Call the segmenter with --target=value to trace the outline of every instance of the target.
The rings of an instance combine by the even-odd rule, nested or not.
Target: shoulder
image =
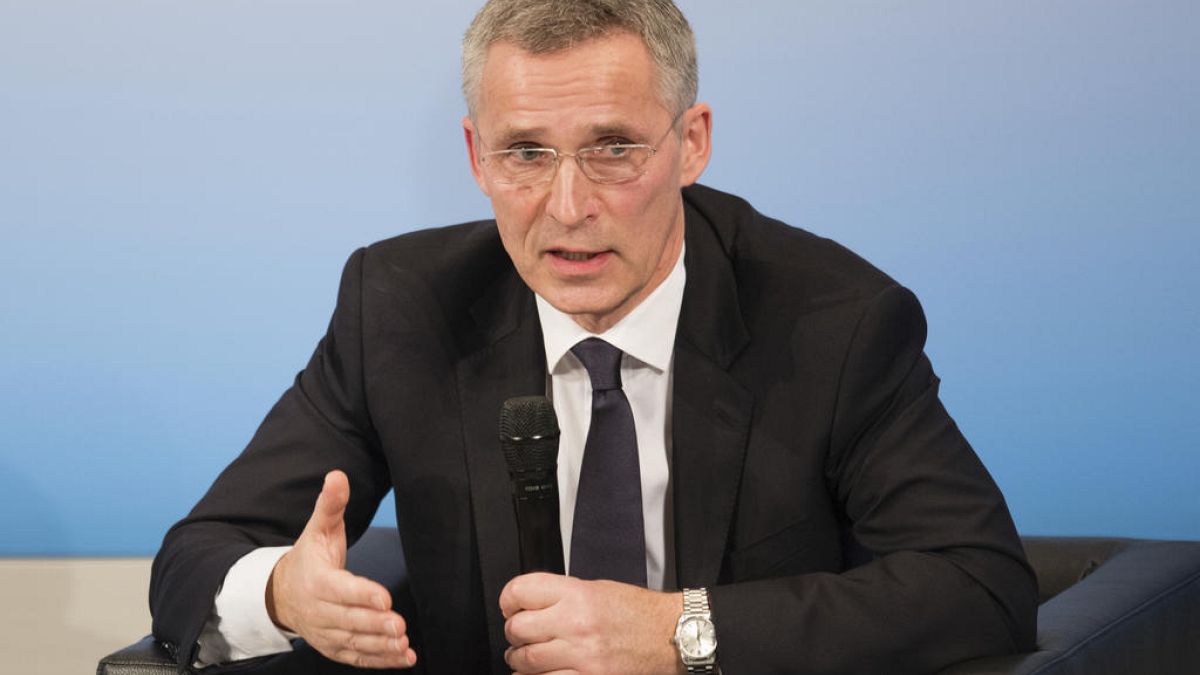
[[[468,308],[488,291],[516,273],[501,243],[494,221],[483,220],[448,226],[418,230],[373,243],[356,251],[347,264],[342,284],[349,282],[359,287],[366,298],[373,297],[385,302],[397,300],[425,303],[432,302],[446,308]]]
[[[493,220],[481,220],[461,224],[418,230],[386,239],[367,246],[363,251],[363,266],[424,275],[490,265],[507,260]]]
[[[835,305],[859,305],[899,286],[895,280],[863,258],[837,242],[762,214],[742,198],[696,184],[684,190],[684,197],[689,210],[689,227],[712,230],[737,281],[739,298],[744,311],[812,308]]]

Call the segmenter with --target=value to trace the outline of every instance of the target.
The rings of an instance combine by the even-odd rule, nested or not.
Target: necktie
[[[620,370],[621,351],[603,340],[590,338],[579,342],[571,351],[587,369],[592,385],[592,413],[580,472],[571,538],[570,574],[582,579],[607,579],[646,586],[646,559],[640,476],[635,427],[631,407],[621,387]]]

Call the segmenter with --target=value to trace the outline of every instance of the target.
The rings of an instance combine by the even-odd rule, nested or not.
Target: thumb
[[[345,549],[345,537],[344,516],[350,493],[350,487],[346,474],[338,469],[326,474],[321,492],[318,497],[311,517],[306,526],[306,532],[325,538],[332,539],[334,543],[339,541],[343,554]]]

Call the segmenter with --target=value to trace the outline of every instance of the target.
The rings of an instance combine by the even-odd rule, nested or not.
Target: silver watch
[[[706,589],[683,589],[683,610],[679,618],[673,639],[683,664],[689,673],[712,675],[717,672],[716,665],[717,638],[708,603],[708,594]]]

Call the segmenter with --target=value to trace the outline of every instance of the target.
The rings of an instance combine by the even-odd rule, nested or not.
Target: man
[[[764,217],[735,197],[694,185],[710,158],[711,110],[696,102],[695,48],[686,21],[669,0],[492,0],[478,14],[464,41],[465,138],[473,173],[494,207],[495,220],[400,236],[354,253],[346,267],[333,320],[311,362],[267,417],[252,442],[184,521],[172,528],[155,563],[151,593],[155,635],[175,647],[181,664],[223,663],[289,649],[294,634],[331,660],[368,668],[420,668],[439,673],[494,672],[930,672],[961,659],[1031,647],[1037,590],[1002,497],[936,398],[937,379],[923,354],[924,320],[913,295],[843,248]],[[549,393],[564,429],[559,458],[564,550],[570,575],[519,574],[515,524],[505,469],[495,441],[499,409],[505,398]],[[343,571],[346,543],[360,535],[387,489],[393,488],[412,592],[411,607],[395,612],[386,588]],[[609,449],[591,438],[600,427],[631,442],[633,473],[610,483],[593,467]],[[594,404],[615,390],[624,414],[619,432]],[[607,354],[617,383],[603,385],[591,349]]]

